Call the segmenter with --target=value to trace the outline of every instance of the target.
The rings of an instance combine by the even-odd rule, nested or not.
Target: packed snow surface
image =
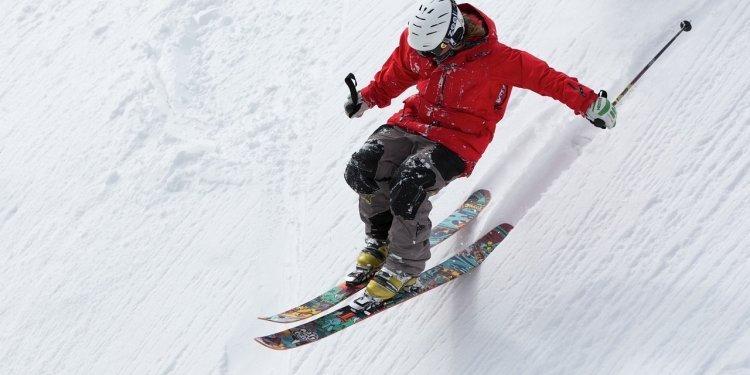
[[[683,33],[620,103],[618,127],[611,131],[600,131],[556,101],[517,89],[492,144],[471,177],[456,181],[434,197],[433,221],[441,220],[477,188],[490,189],[494,199],[478,220],[433,251],[432,266],[504,221],[517,228],[476,272],[311,346],[278,353],[256,344],[252,338],[282,330],[285,326],[257,320],[302,303],[340,281],[351,267],[364,238],[355,196],[342,178],[349,157],[400,105],[368,111],[362,119],[350,120],[343,113],[346,74],[354,72],[363,88],[389,55],[408,19],[412,1],[168,0],[133,1],[5,1],[0,22],[0,374],[348,374],[355,373],[406,374],[750,374],[750,2],[742,0],[582,1],[477,0],[473,4],[495,19],[502,43],[528,51],[596,90],[607,89],[615,97],[677,31],[681,20],[692,20],[694,31]]]

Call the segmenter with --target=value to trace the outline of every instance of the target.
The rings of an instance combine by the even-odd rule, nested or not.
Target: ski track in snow
[[[750,3],[737,0],[616,3],[544,1],[473,2],[496,21],[501,42],[533,53],[586,84],[616,96],[674,34],[683,18],[693,21],[694,30],[681,36],[621,102],[616,130],[598,131],[557,102],[517,89],[492,144],[471,177],[454,182],[434,198],[433,220],[441,220],[478,187],[492,190],[492,203],[474,223],[434,250],[430,267],[503,221],[517,227],[486,263],[472,274],[311,346],[287,352],[271,352],[251,339],[286,327],[255,319],[293,307],[333,285],[350,269],[363,238],[354,195],[342,179],[349,156],[399,107],[401,99],[351,122],[342,114],[346,73],[354,72],[363,88],[390,54],[406,21],[411,2],[323,2],[196,0],[132,3],[68,1],[54,4],[33,0],[6,5],[1,20],[0,80],[0,374],[344,374],[356,369],[392,374],[462,373],[559,374],[750,374],[750,238],[750,153],[750,103],[746,94],[750,87]]]

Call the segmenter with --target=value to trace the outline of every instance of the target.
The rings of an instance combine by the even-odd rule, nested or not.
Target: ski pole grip
[[[597,127],[602,129],[606,129],[606,123],[601,119],[595,119],[593,122],[593,124]],[[605,90],[601,90],[599,93],[599,97],[607,98],[607,93]]]

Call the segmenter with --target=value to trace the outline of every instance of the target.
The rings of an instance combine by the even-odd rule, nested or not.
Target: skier
[[[514,49],[499,43],[494,22],[474,6],[467,4],[457,5],[454,0],[419,0],[406,30],[401,35],[399,44],[371,82],[359,92],[356,101],[350,97],[345,104],[345,112],[351,118],[359,118],[367,110],[374,107],[384,108],[409,87],[416,85],[418,93],[407,98],[403,107],[371,135],[360,150],[354,153],[345,170],[345,180],[358,195],[360,216],[365,224],[366,244],[357,259],[355,270],[346,277],[349,285],[359,284],[375,275],[366,287],[364,296],[356,300],[354,305],[365,308],[391,298],[403,288],[414,286],[430,255],[429,234],[432,225],[428,217],[432,206],[428,198],[457,178],[469,176],[493,137],[497,123],[503,118],[513,87],[523,88],[558,100],[599,127],[610,129],[616,125],[616,111],[605,95],[599,95],[573,78],[551,68],[543,61],[526,52]]]

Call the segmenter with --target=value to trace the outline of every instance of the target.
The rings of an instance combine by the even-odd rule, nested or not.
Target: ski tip
[[[491,197],[491,193],[489,190],[483,189],[478,189],[471,195],[475,195],[483,198],[489,200]]]
[[[503,238],[507,237],[507,236],[514,227],[510,224],[508,223],[504,223],[495,227],[494,231],[500,233],[503,237]]]
[[[272,316],[268,317],[258,317],[259,321],[260,320],[276,323],[293,323],[301,321],[307,319],[315,314],[296,312],[287,312]]]
[[[265,337],[257,337],[253,340],[259,344],[263,345],[264,346],[269,349],[277,350],[279,351],[293,349],[297,347],[295,346],[287,346],[282,343],[278,342],[274,342],[279,340],[269,340]]]
[[[490,191],[482,189],[478,189],[472,193],[464,204],[477,204],[484,207],[489,203],[491,199],[491,195]]]

